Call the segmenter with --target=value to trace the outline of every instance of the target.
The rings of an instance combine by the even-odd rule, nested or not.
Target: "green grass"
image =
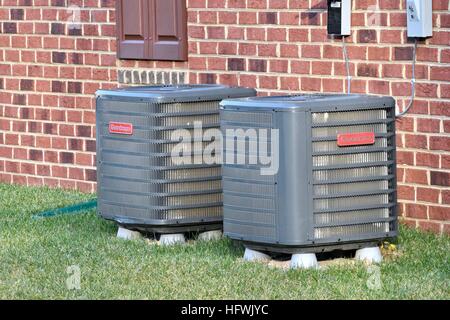
[[[370,276],[366,267],[360,263],[332,266],[324,270],[307,271],[274,269],[262,264],[242,262],[243,249],[226,240],[208,243],[194,242],[187,245],[168,248],[149,244],[146,240],[124,241],[116,238],[116,227],[113,223],[102,220],[92,211],[77,215],[69,215],[37,220],[30,219],[33,214],[46,210],[90,199],[92,195],[42,188],[30,188],[0,184],[0,299],[7,299],[165,299],[383,299],[449,299],[450,261],[450,240],[448,236],[437,236],[402,227],[398,243],[398,254],[389,257],[380,265],[381,289],[368,289],[367,282]],[[67,266],[78,265],[81,271],[81,290],[68,290],[66,286]]]

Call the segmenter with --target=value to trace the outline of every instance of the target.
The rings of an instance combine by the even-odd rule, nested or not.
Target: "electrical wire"
[[[343,53],[345,61],[346,68],[347,84],[347,94],[350,94],[351,92],[351,80],[352,78],[350,74],[350,64],[348,55],[347,48],[345,40],[345,37],[342,37],[343,51]]]
[[[415,81],[416,83],[415,75],[415,71],[417,56],[417,46],[418,42],[416,37],[414,40],[413,55],[412,69],[411,88],[411,96],[410,101],[407,106],[403,111],[396,114],[396,117],[401,117],[405,115],[409,110],[412,106],[414,101],[415,95]]]

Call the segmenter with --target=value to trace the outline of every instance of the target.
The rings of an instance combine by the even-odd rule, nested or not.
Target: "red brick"
[[[266,60],[256,59],[250,59],[249,62],[249,71],[258,72],[266,72],[267,68],[267,65]]]
[[[441,51],[441,55],[440,58],[441,62],[445,63],[449,63],[450,61],[450,49],[445,49]]]
[[[443,190],[441,191],[442,197],[442,203],[446,205],[450,204],[450,190]]]
[[[418,223],[420,228],[423,230],[428,231],[435,233],[440,233],[440,230],[441,224],[435,222],[427,221],[419,221]]]
[[[228,3],[227,9],[228,8],[245,8],[245,2],[238,0],[229,0]],[[204,6],[205,5],[200,6],[203,8]]]
[[[403,219],[399,222],[402,224],[407,226],[411,228],[416,228],[416,220],[407,219]]]
[[[313,42],[318,42],[323,43],[328,41],[328,37],[327,30],[324,28],[312,28],[310,32],[310,41]]]
[[[304,45],[301,47],[302,57],[305,58],[321,58],[321,50],[320,46],[312,45]]]
[[[415,191],[413,187],[401,185],[398,185],[397,195],[399,200],[409,200],[414,201],[415,199]]]
[[[378,69],[378,65],[372,64],[358,64],[358,76],[365,77],[379,77]]]
[[[312,73],[316,75],[331,75],[332,73],[332,64],[331,62],[319,61],[313,61],[312,64]]]
[[[75,189],[76,185],[75,181],[67,180],[60,180],[59,184],[60,188],[67,190],[71,190]]]
[[[323,57],[329,59],[342,59],[343,55],[342,50],[340,46],[324,45],[323,48]]]
[[[363,30],[359,30],[357,34],[358,34],[358,41],[361,43],[376,43],[377,41],[377,34],[376,30],[364,29]]]
[[[298,77],[282,77],[280,78],[281,88],[283,90],[294,91],[298,91],[299,89],[299,81]]]
[[[432,203],[438,203],[439,199],[440,191],[436,189],[424,188],[417,188],[417,201],[420,201]]]
[[[411,134],[406,134],[405,137],[405,145],[407,148],[426,149],[427,149],[427,136],[423,135]]]
[[[258,45],[257,46],[258,52],[258,56],[262,57],[267,56],[272,57],[276,57],[277,55],[277,46],[274,44],[260,44]],[[287,63],[288,63],[288,61],[284,61]]]
[[[225,31],[224,27],[216,27],[211,26],[206,28],[207,32],[208,39],[224,39],[225,37]]]
[[[430,220],[450,221],[450,207],[434,206],[430,206],[429,209],[429,216]]]
[[[245,31],[245,29],[241,27],[228,27],[228,39],[244,39]],[[258,31],[259,30],[255,28],[252,30],[254,30]],[[262,33],[262,37],[264,38],[264,33]],[[250,40],[250,37],[249,38]]]
[[[22,174],[26,174],[35,175],[36,170],[36,166],[34,164],[22,162],[20,165],[20,171]]]
[[[414,153],[412,152],[410,152],[398,150],[397,153],[397,162],[398,164],[407,165],[414,165]]]
[[[300,16],[300,20],[302,25],[320,25],[320,13],[318,12],[302,12]]]
[[[450,224],[443,224],[443,234],[450,235]]]
[[[386,61],[390,60],[390,48],[388,47],[369,47],[368,50],[368,59],[371,60],[375,61],[380,60],[386,60]]]
[[[238,78],[236,74],[221,74],[218,76],[219,80],[215,83],[222,83],[226,85],[233,86],[238,86]]]
[[[280,25],[299,25],[300,17],[299,19],[300,15],[298,12],[281,12],[279,13],[280,17]]]
[[[405,169],[401,168],[397,168],[397,178],[398,182],[404,182]]]
[[[406,169],[405,172],[405,181],[406,183],[410,183],[428,185],[428,182],[427,171],[418,169]]]
[[[307,42],[308,40],[308,31],[304,29],[290,29],[289,32],[289,41],[292,42]]]
[[[286,29],[282,28],[268,28],[267,31],[267,41],[282,41],[286,40]]]
[[[259,83],[262,88],[269,89],[276,89],[277,87],[277,77],[267,76],[262,76],[260,77],[259,78]]]
[[[37,165],[36,168],[37,169],[36,171],[37,175],[42,176],[50,176],[50,166],[46,165]]]
[[[442,84],[441,87],[441,97],[444,98],[450,98],[450,85],[446,84]]]
[[[418,131],[422,132],[426,132],[433,133],[431,132],[439,133],[440,131],[440,120],[436,119],[419,119],[421,118],[417,119],[417,127]]]
[[[336,79],[323,78],[322,81],[322,87],[323,91],[328,92],[343,92],[344,89],[343,82],[342,80]]]
[[[418,152],[416,154],[416,165],[418,166],[422,166],[435,168],[439,168],[439,155],[435,154]]]
[[[410,95],[411,93],[411,84],[407,82],[398,82],[394,83],[391,83],[391,90],[393,95],[401,96],[406,95]]]
[[[381,80],[371,80],[373,81],[369,81],[369,92],[376,94],[380,94],[387,95],[389,94],[389,82]]]
[[[449,6],[448,1],[449,0],[435,0],[432,2],[432,6],[433,10],[447,10]]]
[[[289,61],[283,60],[271,60],[269,63],[269,71],[272,72],[282,73],[286,73],[288,70]]]
[[[434,33],[433,31],[433,36],[430,40],[429,43],[433,45],[448,45],[449,42],[450,44],[450,37],[448,32],[446,31],[435,31]]]
[[[436,67],[432,66],[431,69],[431,80],[448,81],[450,80],[450,67]]]
[[[437,92],[438,86],[437,84],[425,83],[417,83],[416,86],[416,95],[419,97],[425,97],[430,98],[437,97]]]
[[[289,45],[283,44],[280,46],[281,56],[282,57],[288,58],[286,57],[294,58],[298,58],[299,56],[299,46],[295,45]]]
[[[25,177],[27,176],[19,175],[13,175],[12,178],[13,184],[19,184],[26,185],[27,178]]]
[[[450,137],[431,136],[430,139],[430,149],[433,150],[441,150],[450,151]]]
[[[321,80],[318,78],[305,77],[301,78],[301,89],[305,91],[320,91],[321,87]]]
[[[402,35],[402,31],[392,30],[381,30],[380,33],[380,42],[383,43],[397,44],[401,42]]]
[[[430,174],[430,181],[431,185],[441,186],[445,187],[449,187],[450,185],[450,174],[449,172],[431,171]]]
[[[27,160],[28,158],[28,153],[26,149],[22,148],[14,148],[13,153],[14,153],[13,156],[14,159]]]
[[[423,219],[427,219],[427,206],[423,205],[415,204],[411,204],[407,203],[406,205],[405,203],[405,216],[410,218]]]
[[[397,130],[402,131],[406,131],[410,132],[414,131],[414,120],[413,118],[401,117],[402,118],[398,118],[396,123],[397,129]]]
[[[421,100],[415,99],[409,111],[407,112],[410,114],[427,114],[429,113],[428,108],[428,102],[425,100]],[[404,101],[404,105],[410,104],[409,103],[410,99]]]
[[[239,78],[239,80],[240,86],[249,87],[256,87],[256,76],[252,75],[249,75],[241,74]]]
[[[29,159],[35,161],[42,161],[43,159],[43,154],[42,150],[30,149],[29,152]]]
[[[96,170],[86,169],[85,172],[86,180],[89,181],[94,181],[94,183],[97,179],[96,174]]]

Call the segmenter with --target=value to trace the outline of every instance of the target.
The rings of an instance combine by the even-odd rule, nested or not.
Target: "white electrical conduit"
[[[404,115],[408,112],[412,105],[414,101],[415,95],[415,81],[416,83],[415,75],[415,71],[417,52],[417,38],[414,39],[413,56],[412,69],[411,88],[411,96],[410,101],[405,109],[401,112],[396,114],[396,117],[400,117]]]
[[[347,94],[350,94],[351,92],[351,80],[352,78],[350,74],[350,65],[349,60],[346,43],[345,41],[345,37],[342,37],[343,51],[343,53],[345,61],[346,68],[347,82]]]

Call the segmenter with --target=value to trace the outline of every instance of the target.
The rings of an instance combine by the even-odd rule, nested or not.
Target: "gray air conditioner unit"
[[[171,135],[176,129],[184,129],[188,133],[193,133],[194,123],[200,121],[204,130],[211,128],[219,128],[219,103],[222,99],[255,96],[255,90],[217,85],[185,85],[181,86],[165,86],[133,87],[111,90],[101,90],[96,93],[97,148],[98,212],[104,218],[116,221],[120,226],[131,229],[161,233],[213,230],[222,228],[222,193],[220,164],[209,165],[196,161],[186,164],[172,161],[171,153],[173,148],[178,142],[173,141]],[[192,150],[192,158],[202,157],[202,150]],[[201,134],[200,145],[212,142],[204,140]]]
[[[226,161],[223,166],[224,213],[224,233],[230,238],[243,241],[245,246],[251,250],[291,253],[319,252],[337,249],[367,248],[382,240],[397,236],[396,183],[395,106],[393,98],[358,95],[302,95],[304,96],[268,97],[224,100],[221,104],[220,122],[227,139],[244,140],[247,147],[252,138],[244,134],[236,138],[230,133],[240,127],[245,133],[249,129],[278,129],[278,148],[269,132],[265,137],[270,151],[278,152],[278,171],[271,175],[260,170],[268,164],[259,160],[250,164],[252,153],[247,150],[232,149],[224,142],[224,153],[230,152],[234,161]],[[245,163],[236,162],[239,155],[247,157]]]

